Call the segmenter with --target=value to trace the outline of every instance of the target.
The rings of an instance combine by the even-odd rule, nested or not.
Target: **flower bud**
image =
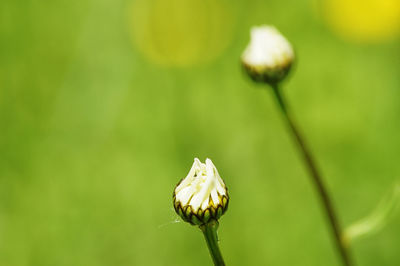
[[[289,71],[294,60],[294,52],[292,46],[280,32],[275,27],[263,25],[264,26],[254,27],[251,30],[251,38],[250,42],[243,53],[241,58],[242,64],[249,75],[254,81],[272,84],[276,84],[285,78]]]
[[[176,213],[185,221],[190,223],[193,225],[200,225],[205,224],[212,220],[217,220],[224,214],[227,209],[229,200],[227,189],[216,168],[210,159],[206,159],[206,164],[201,163],[199,159],[195,158],[191,169],[186,177],[179,182],[174,191],[173,196],[173,202]]]

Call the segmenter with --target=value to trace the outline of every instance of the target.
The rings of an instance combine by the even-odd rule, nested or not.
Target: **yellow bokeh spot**
[[[129,15],[134,42],[137,48],[152,62],[160,65],[169,66],[188,66],[208,62],[216,58],[228,45],[232,39],[233,19],[231,4],[226,0],[136,0],[133,4]]]
[[[353,41],[362,42],[382,42],[393,39],[399,35],[400,31],[400,0],[325,0],[322,5],[324,15],[331,27],[339,34],[345,38]]]

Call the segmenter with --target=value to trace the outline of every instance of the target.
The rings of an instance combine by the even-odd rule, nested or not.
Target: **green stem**
[[[218,225],[218,221],[214,220],[213,220],[205,224],[200,226],[200,230],[201,229],[203,233],[211,256],[213,260],[215,266],[225,266],[225,263],[218,245],[218,238],[217,233]]]
[[[294,137],[309,173],[324,209],[333,233],[336,246],[344,266],[349,266],[353,265],[350,256],[349,251],[342,240],[342,230],[340,225],[330,196],[323,182],[322,178],[311,153],[306,144],[295,123],[293,118],[288,110],[284,99],[277,84],[271,86],[272,87],[275,97],[287,123]]]

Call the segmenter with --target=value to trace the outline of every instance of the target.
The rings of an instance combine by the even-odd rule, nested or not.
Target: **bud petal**
[[[225,185],[216,168],[210,159],[206,159],[206,164],[201,163],[199,159],[195,158],[191,169],[186,177],[180,181],[176,187],[173,194],[174,208],[177,214],[182,217],[183,220],[192,224],[193,225],[200,225],[208,222],[212,219],[218,220],[228,208],[229,198],[226,186]]]
[[[270,83],[270,84],[279,82],[285,78],[290,69],[294,59],[294,52],[292,46],[287,40],[275,27],[263,25],[264,26],[254,27],[251,30],[251,38],[250,42],[243,53],[241,58],[242,64],[249,75],[254,81],[261,82]]]

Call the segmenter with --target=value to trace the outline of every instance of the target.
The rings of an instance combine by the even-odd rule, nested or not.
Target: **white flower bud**
[[[218,220],[227,209],[229,198],[227,189],[216,168],[210,159],[206,159],[206,164],[201,163],[199,159],[195,158],[191,169],[186,177],[179,182],[175,189],[173,194],[174,208],[178,215],[182,217],[182,219],[194,225],[201,225],[206,223],[213,219]]]
[[[287,40],[275,27],[263,25],[264,26],[254,27],[251,30],[251,38],[250,42],[243,53],[241,59],[243,65],[250,77],[255,81],[269,83],[276,83],[284,79],[288,73],[294,60],[294,52],[292,46]]]

